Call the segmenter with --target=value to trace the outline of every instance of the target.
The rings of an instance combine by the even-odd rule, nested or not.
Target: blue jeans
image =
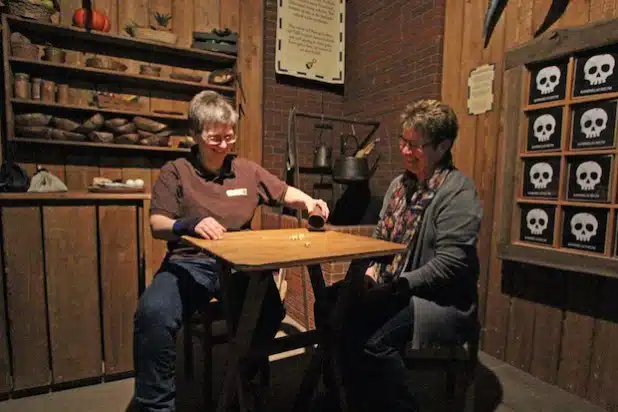
[[[168,261],[164,262],[152,282],[140,297],[134,318],[134,333],[135,401],[140,411],[147,412],[161,411],[170,412],[175,411],[175,394],[176,336],[186,317],[192,315],[195,311],[220,293],[219,274],[214,260],[206,258],[197,260]],[[274,338],[285,313],[274,280],[271,275],[255,334],[254,343]],[[249,275],[238,272],[231,276],[231,294],[233,323],[232,328],[236,326],[248,284]]]
[[[413,304],[394,300],[377,301],[375,306],[356,306],[346,316],[340,340],[335,343],[338,351],[344,387],[349,394],[348,398],[355,404],[349,409],[358,412],[385,410],[392,412],[414,412],[418,410],[415,398],[407,385],[407,372],[402,355],[402,351],[411,338],[414,324]],[[338,295],[341,285],[335,284],[327,289],[327,307],[316,307],[316,322],[328,327],[327,318]]]

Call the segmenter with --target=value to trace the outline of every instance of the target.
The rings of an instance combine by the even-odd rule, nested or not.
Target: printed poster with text
[[[278,0],[278,14],[277,18],[275,67],[276,73],[336,84],[344,84],[345,40],[345,2],[341,0]]]

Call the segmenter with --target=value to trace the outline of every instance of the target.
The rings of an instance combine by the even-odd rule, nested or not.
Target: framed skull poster
[[[527,197],[557,198],[559,185],[561,157],[548,157],[546,158],[529,158],[524,161],[524,174],[523,178],[524,184],[523,191],[523,195]]]
[[[580,56],[576,60],[573,95],[576,97],[593,94],[614,92],[618,90],[618,75],[616,72],[616,62],[618,58],[618,52],[605,49],[600,50]]]
[[[574,106],[573,111],[571,130],[571,149],[585,149],[610,148],[615,146],[616,124],[616,115],[618,103],[615,99],[608,101],[602,101]]]
[[[559,150],[561,146],[562,126],[562,121],[563,107],[553,107],[548,109],[540,110],[529,113],[528,120],[527,151],[542,151]]]
[[[599,253],[605,253],[608,213],[606,209],[598,208],[565,208],[562,231],[562,246],[566,248],[576,249]]]
[[[530,73],[529,103],[534,104],[564,99],[566,88],[567,60],[555,62],[548,62],[542,65],[535,67]]]
[[[543,244],[553,246],[555,219],[555,206],[547,205],[520,204],[521,215],[520,230],[520,240],[523,241]]]
[[[611,181],[613,158],[612,154],[603,156],[582,156],[572,157],[568,159],[568,172],[567,199],[577,201],[610,202],[611,186]]]

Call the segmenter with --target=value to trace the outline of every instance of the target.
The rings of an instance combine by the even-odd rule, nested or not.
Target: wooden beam
[[[528,64],[542,60],[550,60],[571,54],[616,43],[618,42],[618,19],[614,18],[600,21],[580,26],[554,30],[546,33],[520,46],[510,50],[505,55],[505,70],[518,66]]]

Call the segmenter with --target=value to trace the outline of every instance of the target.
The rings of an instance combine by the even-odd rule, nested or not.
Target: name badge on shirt
[[[247,196],[247,189],[245,188],[241,188],[239,189],[227,190],[226,193],[228,197]]]

